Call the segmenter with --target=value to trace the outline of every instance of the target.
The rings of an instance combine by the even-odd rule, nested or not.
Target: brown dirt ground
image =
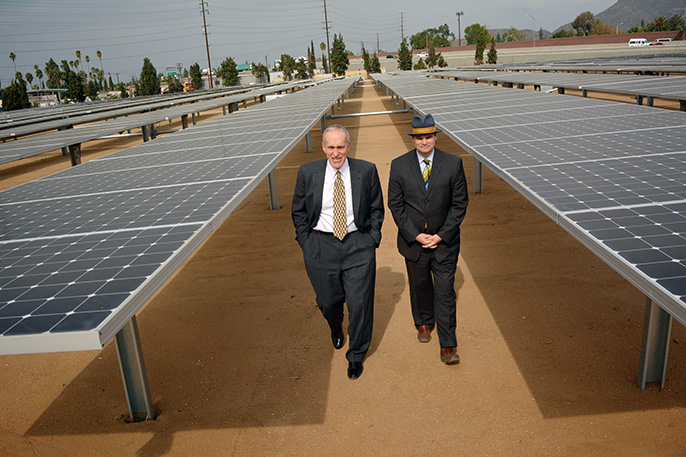
[[[132,455],[149,456],[315,456],[362,455],[393,456],[682,456],[686,447],[686,337],[683,326],[675,323],[665,390],[652,383],[644,392],[636,386],[645,297],[490,171],[485,170],[484,193],[472,196],[463,229],[463,249],[458,267],[458,341],[462,364],[448,367],[440,362],[437,337],[427,344],[418,344],[412,323],[403,261],[395,247],[396,229],[388,213],[379,250],[374,338],[361,379],[347,380],[345,350],[333,350],[325,322],[317,310],[290,218],[290,202],[298,165],[322,157],[320,150],[307,155],[304,140],[277,167],[282,209],[270,211],[267,183],[262,183],[160,291],[137,316],[151,389],[160,396],[158,420],[127,424],[125,398],[113,343],[101,351],[8,356],[0,357],[0,456]],[[407,113],[341,119],[353,136],[352,156],[374,161],[385,184],[391,159],[411,148]],[[57,152],[0,168],[2,188],[69,166]],[[399,109],[389,97],[367,82],[357,89],[341,108],[344,113]],[[140,139],[95,141],[83,148],[84,160],[140,141]],[[463,157],[471,185],[472,158],[443,135],[438,146]],[[322,138],[317,128],[312,133],[315,146]]]

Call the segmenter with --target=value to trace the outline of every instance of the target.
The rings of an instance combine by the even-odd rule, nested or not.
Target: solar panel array
[[[154,111],[147,112],[82,126],[67,130],[56,131],[24,138],[14,141],[0,143],[0,164],[13,161],[69,146],[100,138],[120,132],[168,120],[192,113],[205,111],[234,103],[238,103],[251,98],[258,97],[285,91],[291,88],[304,85],[309,83],[296,82],[283,86],[275,86],[254,91],[217,98],[213,97],[209,100],[199,101],[179,105],[168,102],[159,102],[153,105],[145,105],[147,109],[159,108]],[[101,120],[114,114],[122,116],[140,111],[141,107],[137,107],[86,116],[81,116],[80,122],[84,122],[88,119]],[[52,122],[52,127],[68,125],[73,121],[67,120],[61,120]]]
[[[446,71],[434,73],[437,77],[454,78],[459,80],[531,85],[544,85],[563,88],[615,93],[678,100],[686,100],[686,77],[678,76],[653,76],[618,74],[600,74],[533,72],[474,71]]]
[[[107,343],[193,251],[264,178],[356,81],[350,78],[336,80],[270,101],[63,171],[0,193],[0,354],[98,349]]]
[[[398,95],[419,112],[432,114],[442,130],[515,188],[653,300],[682,322],[686,324],[686,113],[591,99],[528,91],[514,91],[497,87],[409,75],[376,75],[378,81]]]

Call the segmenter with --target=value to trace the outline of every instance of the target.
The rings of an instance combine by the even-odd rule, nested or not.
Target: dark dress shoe
[[[349,362],[348,372],[347,373],[349,378],[354,380],[355,379],[359,378],[363,371],[363,366],[362,362]]]
[[[417,337],[419,342],[424,343],[429,342],[431,339],[431,330],[428,325],[421,325],[418,329],[418,333]]]
[[[460,362],[460,358],[456,351],[456,348],[453,347],[449,348],[441,348],[440,353],[441,361],[449,365],[457,364]]]
[[[337,331],[333,332],[332,333],[332,339],[333,345],[335,349],[340,349],[343,347],[344,343],[344,335],[342,329],[338,329]]]

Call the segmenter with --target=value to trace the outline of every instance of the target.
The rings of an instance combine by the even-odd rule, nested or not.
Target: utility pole
[[[200,4],[202,9],[203,21],[203,28],[205,37],[207,57],[208,61],[209,83],[209,89],[213,88],[213,82],[212,69],[210,59],[209,45],[208,41],[207,32],[207,27],[205,13],[205,9],[206,1],[201,0]],[[208,13],[209,15],[209,10]]]
[[[378,33],[376,34],[377,38],[377,44],[376,49],[377,53],[380,52],[379,38],[379,34]]]
[[[401,14],[401,22],[400,26],[401,36],[401,41],[405,40],[404,39],[404,21],[403,23],[404,16],[403,18],[404,13],[402,11]]]
[[[328,69],[330,73],[333,73],[331,65],[331,53],[330,49],[329,32],[329,24],[327,15],[326,0],[323,0],[324,7],[325,23],[327,42],[327,51]]]
[[[460,19],[463,14],[464,16],[464,12],[457,12],[456,14],[458,22],[458,46],[461,46],[461,28]]]
[[[533,33],[534,31],[533,38],[533,47],[535,47],[536,39],[535,19],[535,18],[531,15],[528,14],[526,15],[533,19]]]

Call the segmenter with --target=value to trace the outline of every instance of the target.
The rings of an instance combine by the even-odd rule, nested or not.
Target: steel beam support
[[[270,209],[275,210],[280,208],[278,192],[277,172],[275,167],[268,175],[268,180],[270,199]]]
[[[306,143],[306,153],[312,153],[313,151],[312,144],[312,140],[311,131],[308,131],[308,132],[305,137]]]
[[[643,336],[639,372],[637,383],[641,389],[645,389],[647,383],[652,382],[660,382],[660,389],[664,388],[666,376],[667,361],[671,334],[672,320],[672,316],[649,298],[647,298],[646,303],[643,330]]]
[[[142,353],[135,315],[129,321],[116,335],[116,344],[120,367],[131,418],[135,421],[142,421],[155,419],[155,414],[145,366]]]
[[[72,166],[75,166],[82,163],[81,160],[81,145],[80,143],[68,146],[68,149],[71,161]]]
[[[483,166],[481,162],[475,157],[473,157],[473,193],[477,194],[483,192]]]
[[[323,132],[326,130],[327,126],[327,117],[325,114],[323,117],[322,115],[320,126],[321,124],[321,131]]]

